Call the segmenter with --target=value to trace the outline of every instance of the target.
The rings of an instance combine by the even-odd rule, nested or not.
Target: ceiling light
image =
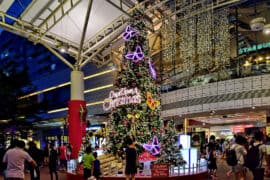
[[[258,56],[255,61],[257,62],[258,60],[258,62],[263,60],[264,58],[262,56]]]
[[[266,20],[264,17],[257,17],[259,18],[255,18],[250,21],[250,27],[252,31],[260,31],[264,29],[264,27]]]
[[[263,33],[266,35],[270,35],[270,24],[266,24],[263,29]]]
[[[60,52],[65,53],[68,51],[68,46],[66,45],[64,45],[60,47]]]
[[[252,64],[248,61],[244,61],[246,62],[242,65],[246,67],[251,65]]]

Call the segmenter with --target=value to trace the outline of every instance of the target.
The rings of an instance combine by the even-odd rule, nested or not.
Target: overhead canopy
[[[132,1],[104,0],[57,0],[36,0],[29,3],[19,18],[13,16],[13,14],[2,12],[7,12],[8,8],[12,5],[13,1],[8,1],[2,2],[1,11],[2,20],[1,25],[4,29],[8,30],[25,37],[34,42],[41,43],[52,51],[54,49],[58,49],[64,45],[67,49],[69,54],[77,58],[80,53],[82,56],[82,61],[78,64],[82,66],[89,61],[100,65],[106,62],[99,62],[95,56],[105,50],[112,41],[122,32],[129,17],[129,13],[134,9],[135,5]],[[85,21],[87,16],[87,10],[89,10],[90,14],[88,23]],[[73,65],[61,58],[60,59],[62,60],[73,69]],[[85,38],[82,38],[85,24],[86,26],[85,32]],[[144,6],[143,2],[137,6]],[[80,43],[82,43],[82,47],[80,51]],[[22,0],[22,7],[25,7]]]
[[[55,54],[61,47],[65,47],[68,53],[77,59],[76,66],[80,68],[89,62],[99,65],[103,65],[113,60],[108,55],[112,49],[118,48],[123,42],[118,38],[125,27],[127,21],[131,16],[133,10],[137,8],[143,9],[148,26],[149,33],[159,32],[163,17],[167,17],[174,19],[184,11],[185,3],[168,0],[160,0],[152,1],[146,0],[142,1],[126,0],[38,0],[20,0],[16,1],[2,1],[0,16],[0,27],[25,37],[34,42],[42,44]],[[20,8],[24,8],[23,13],[18,17],[14,17],[12,13],[7,13],[8,6],[17,2]],[[209,4],[209,7],[216,8],[242,2],[244,0],[233,0],[231,1],[219,1]],[[58,57],[71,68],[75,68],[74,64],[71,64],[59,55]],[[189,6],[197,5],[206,6],[202,1],[197,3],[188,5]],[[85,22],[88,8],[90,11],[89,21]],[[85,38],[82,38],[84,30],[86,24]],[[29,2],[26,6],[24,2]],[[79,47],[81,42],[82,48]],[[12,22],[8,22],[11,18]]]
[[[68,42],[72,42],[79,46],[81,38],[88,5],[89,0],[72,0],[74,1],[67,0],[60,3],[62,1],[48,0],[36,0],[38,1],[33,1],[21,16],[21,20],[32,23],[34,26],[39,27],[44,30],[63,38]],[[92,37],[105,26],[111,23],[111,21],[119,17],[122,13],[121,11],[111,6],[111,4],[104,0],[94,0],[93,2],[89,20],[86,33],[86,37],[87,37],[84,41],[84,43]],[[127,6],[123,5],[124,9],[127,10]]]

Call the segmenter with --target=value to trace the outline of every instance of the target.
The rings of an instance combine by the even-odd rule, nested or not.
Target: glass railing
[[[227,80],[247,77],[254,76],[262,75],[266,74],[270,74],[270,59],[262,62],[260,62],[247,64],[244,60],[238,60],[239,62],[234,61],[233,67],[228,68],[228,69],[210,73],[202,75],[197,75],[195,74],[191,76],[182,72],[170,76],[168,83],[164,83],[160,85],[160,88],[161,92],[167,92],[190,87],[195,86],[204,85],[209,83],[222,81]]]

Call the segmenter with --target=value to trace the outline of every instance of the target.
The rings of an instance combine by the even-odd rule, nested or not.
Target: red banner
[[[78,158],[78,154],[82,143],[82,139],[84,135],[85,137],[86,127],[86,113],[87,115],[86,106],[86,102],[81,100],[70,100],[68,103],[68,115],[69,113],[68,120],[68,124],[69,142],[72,146],[72,158]]]

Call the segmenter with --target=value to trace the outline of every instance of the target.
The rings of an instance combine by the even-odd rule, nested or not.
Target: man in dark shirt
[[[135,147],[135,142],[130,138],[129,137],[126,141],[126,142],[128,146],[125,151],[126,153],[126,164],[125,171],[126,179],[129,180],[135,180],[135,175],[137,171],[137,164],[136,166],[137,159],[137,155]]]
[[[49,168],[51,179],[52,180],[53,180],[53,173],[55,174],[56,180],[58,180],[57,166],[58,162],[58,154],[56,150],[54,149],[54,145],[52,144],[50,144],[49,157]]]
[[[216,159],[216,148],[215,137],[216,136],[212,135],[211,134],[209,142],[206,148],[206,150],[208,161],[208,168],[209,172],[214,180],[215,178],[216,180],[216,172],[217,168]]]

